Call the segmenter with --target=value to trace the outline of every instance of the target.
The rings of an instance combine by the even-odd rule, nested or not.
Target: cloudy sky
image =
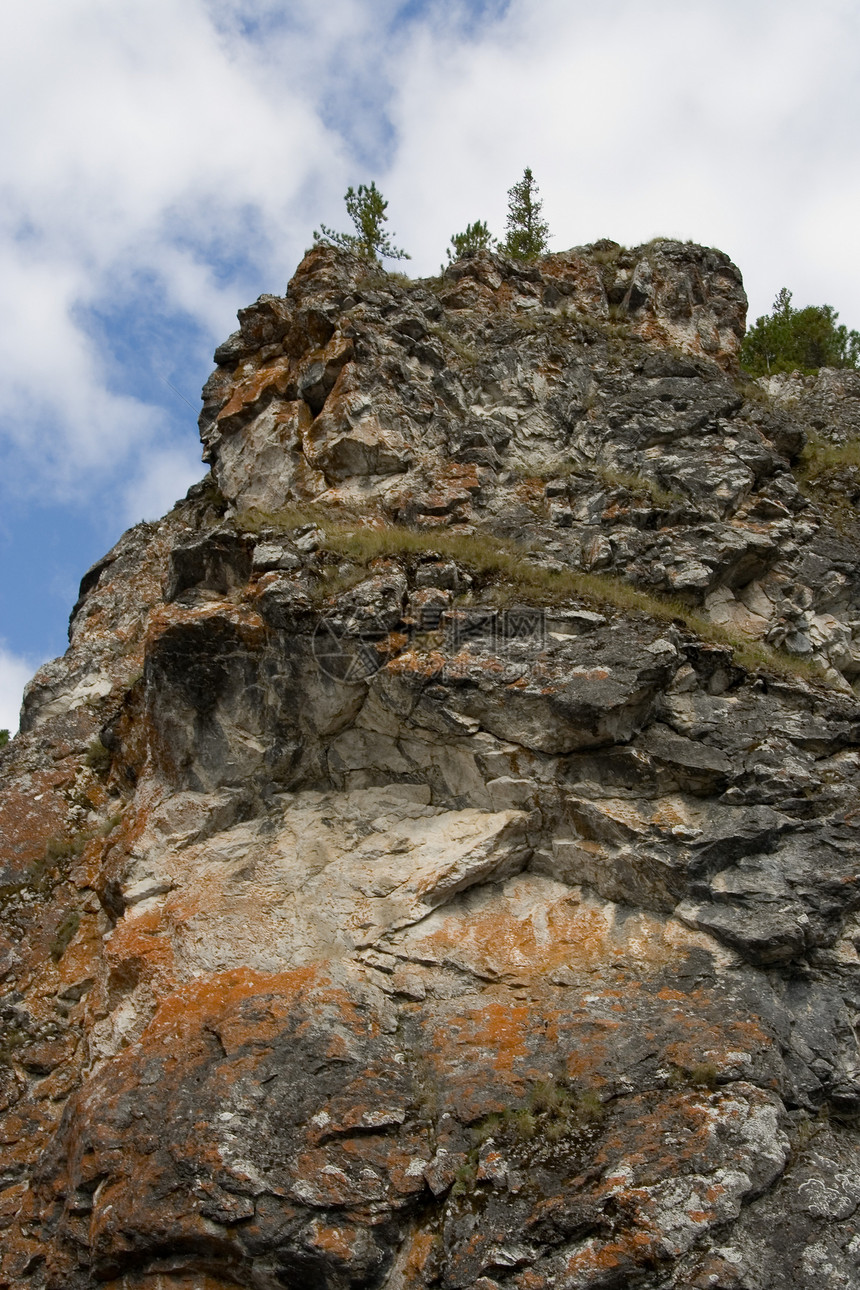
[[[264,291],[281,292],[320,221],[343,228],[345,187],[374,179],[389,201],[390,227],[412,255],[410,274],[435,273],[450,235],[477,217],[503,232],[507,190],[529,164],[539,184],[556,251],[607,236],[631,245],[664,234],[724,248],[744,271],[753,319],[786,284],[799,304],[830,302],[848,325],[860,327],[858,108],[860,89],[860,5],[844,0],[590,0],[30,0],[6,13],[0,54],[0,368],[0,725],[15,728],[22,684],[40,662],[63,651],[67,616],[82,572],[134,521],[158,516],[203,473],[194,422],[214,346],[234,328],[236,310]]]

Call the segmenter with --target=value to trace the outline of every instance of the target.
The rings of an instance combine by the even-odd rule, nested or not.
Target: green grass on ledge
[[[552,572],[531,562],[528,549],[486,534],[467,534],[444,530],[425,531],[389,524],[370,527],[355,514],[352,525],[343,522],[348,513],[335,520],[332,511],[311,505],[275,512],[245,511],[235,517],[236,526],[245,531],[286,531],[315,522],[325,534],[321,548],[364,569],[377,559],[429,555],[452,559],[472,572],[494,581],[500,600],[534,601],[539,605],[563,605],[574,599],[631,613],[638,613],[658,621],[680,623],[704,640],[731,648],[736,662],[751,673],[763,668],[782,676],[829,684],[823,669],[818,663],[772,648],[737,631],[709,621],[701,612],[683,600],[640,589],[617,576],[566,569]],[[348,577],[320,589],[328,596],[355,583],[355,579]]]

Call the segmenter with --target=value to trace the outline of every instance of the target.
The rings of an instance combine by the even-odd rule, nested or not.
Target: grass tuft
[[[678,492],[665,489],[647,477],[633,472],[626,472],[602,465],[595,465],[589,468],[606,485],[613,488],[624,488],[635,494],[640,493],[646,494],[654,504],[664,509],[673,509],[679,506],[690,506],[690,501]]]
[[[491,1113],[472,1128],[472,1137],[476,1143],[481,1144],[503,1131],[505,1124],[505,1117],[499,1113]]]
[[[527,1108],[521,1108],[513,1114],[513,1122],[517,1136],[524,1141],[528,1141],[535,1137],[538,1127],[538,1122],[536,1117],[532,1111]]]
[[[81,920],[80,915],[77,911],[69,911],[64,916],[57,928],[50,946],[50,953],[54,962],[59,962],[68,946],[79,928]]]
[[[101,776],[106,774],[110,768],[111,762],[111,753],[104,745],[98,736],[89,743],[85,758],[85,765]]]
[[[860,437],[850,439],[843,444],[834,443],[818,435],[810,434],[798,462],[796,474],[800,481],[813,481],[832,471],[860,466]]]
[[[594,1091],[587,1089],[580,1092],[575,1099],[575,1116],[581,1123],[594,1124],[601,1122],[604,1118],[606,1113],[605,1106]]]
[[[627,248],[614,242],[612,245],[590,251],[590,258],[599,265],[609,265],[615,263],[622,255],[626,253]]]
[[[717,1086],[719,1072],[714,1062],[701,1062],[689,1067],[676,1066],[672,1068],[669,1079],[669,1087],[678,1088],[685,1086],[689,1087],[706,1088],[713,1091]]]
[[[854,502],[860,482],[856,471],[860,464],[860,437],[848,440],[845,444],[837,444],[811,433],[793,470],[799,489],[842,536],[855,535],[860,517],[860,511]]]
[[[257,536],[262,532],[271,530],[283,533],[311,524],[321,525],[333,515],[331,511],[317,504],[310,503],[304,506],[293,505],[271,512],[254,507],[237,513],[234,522],[239,530]],[[345,509],[342,513],[344,519],[348,517],[348,513]]]
[[[92,835],[86,831],[81,831],[68,835],[60,835],[49,838],[45,848],[45,860],[50,863],[80,857]]]
[[[538,1113],[556,1110],[569,1103],[569,1096],[552,1080],[543,1080],[533,1085],[529,1097],[529,1104],[532,1110]]]
[[[450,1196],[456,1197],[466,1193],[474,1183],[477,1171],[477,1159],[471,1153],[469,1158],[456,1170]]]
[[[462,340],[448,329],[438,324],[432,323],[428,326],[429,333],[450,349],[457,357],[462,365],[468,369],[472,369],[476,367],[480,359],[479,351],[473,346]]]

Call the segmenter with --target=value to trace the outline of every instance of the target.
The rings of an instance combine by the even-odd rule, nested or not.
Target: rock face
[[[860,778],[860,593],[854,501],[835,503],[802,455],[808,431],[848,452],[859,431],[851,378],[746,383],[736,365],[747,307],[738,270],[719,252],[666,241],[627,251],[606,241],[522,267],[484,253],[452,265],[438,281],[410,282],[323,247],[308,254],[286,292],[244,309],[205,388],[201,433],[211,474],[159,523],[135,527],[83,579],[65,657],[42,668],[26,692],[21,733],[1,754],[0,856],[0,1287],[184,1290],[241,1286],[323,1290],[849,1290],[860,1283],[858,782]]]
[[[822,432],[829,441],[843,444],[856,438],[858,422],[860,422],[860,374],[854,369],[823,369],[814,376],[805,376],[800,373],[779,374],[761,381],[762,387],[773,400],[812,433]]]

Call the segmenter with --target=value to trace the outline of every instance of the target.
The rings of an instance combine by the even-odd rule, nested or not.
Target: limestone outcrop
[[[860,928],[860,592],[853,450],[860,428],[853,374],[750,382],[737,366],[747,307],[739,272],[721,252],[668,241],[629,250],[603,241],[524,266],[484,252],[455,263],[439,279],[411,282],[328,247],[309,252],[286,291],[243,309],[204,389],[200,431],[210,472],[161,522],[134,527],[83,579],[65,656],[40,669],[26,691],[20,733],[0,755],[0,1286],[18,1288],[396,1290],[849,1290],[860,1282],[860,1060],[857,1046]]]

